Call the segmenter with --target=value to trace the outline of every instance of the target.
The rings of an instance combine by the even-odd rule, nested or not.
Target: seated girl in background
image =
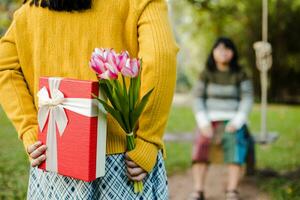
[[[241,68],[238,62],[238,54],[234,44],[229,38],[219,38],[214,45],[207,61],[206,68],[202,73],[195,89],[196,97],[194,108],[198,128],[200,132],[194,145],[192,158],[193,162],[194,191],[192,198],[196,200],[204,200],[204,187],[205,177],[207,172],[208,164],[215,155],[213,149],[221,150],[224,161],[228,166],[229,173],[228,182],[226,193],[226,200],[235,200],[239,199],[237,190],[241,171],[241,167],[245,162],[249,144],[251,139],[246,126],[248,114],[250,113],[253,101],[253,89],[251,80]]]

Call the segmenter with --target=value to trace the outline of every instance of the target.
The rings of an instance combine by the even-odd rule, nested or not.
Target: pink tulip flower
[[[118,56],[114,50],[110,49],[96,48],[93,53],[90,62],[90,67],[96,72],[97,76],[101,79],[117,79],[120,72],[119,68],[118,67]]]
[[[140,65],[140,60],[136,59],[127,59],[125,66],[121,69],[121,73],[126,77],[134,78],[138,76],[139,74],[141,63]]]
[[[118,69],[121,71],[126,65],[127,60],[130,58],[129,55],[130,54],[126,51],[124,51],[120,53],[118,57],[119,62],[118,63]]]

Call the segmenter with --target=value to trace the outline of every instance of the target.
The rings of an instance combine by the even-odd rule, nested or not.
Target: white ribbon
[[[49,78],[48,81],[49,84],[50,96],[45,86],[37,93],[39,106],[38,117],[38,122],[40,130],[43,131],[48,118],[48,126],[46,142],[47,146],[46,157],[46,170],[51,171],[58,172],[57,161],[57,149],[56,126],[57,126],[60,136],[62,136],[68,123],[68,119],[64,109],[67,109],[76,113],[89,117],[94,117],[98,116],[98,132],[97,147],[100,148],[104,145],[105,147],[106,135],[106,114],[103,109],[99,104],[96,99],[78,98],[64,98],[64,95],[59,89],[62,78]],[[105,149],[102,147],[101,151],[97,150],[97,166],[96,177],[104,176],[104,171],[100,169],[104,168],[105,156]],[[103,166],[99,167],[100,163]],[[100,110],[98,113],[98,109]]]

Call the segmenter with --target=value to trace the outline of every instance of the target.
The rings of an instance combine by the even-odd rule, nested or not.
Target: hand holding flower
[[[109,101],[109,103],[101,99],[97,98],[99,102],[103,105],[104,109],[114,117],[126,134],[127,146],[127,150],[130,151],[135,148],[135,133],[137,129],[138,120],[143,111],[154,88],[149,91],[140,99],[142,60],[138,59],[131,59],[127,51],[124,51],[118,54],[112,49],[95,49],[90,60],[90,67],[94,70],[98,77],[101,90]],[[129,180],[130,179],[134,181],[134,191],[137,193],[142,192],[143,188],[142,180],[146,177],[147,173],[126,155],[126,162]],[[131,80],[128,87],[126,83],[126,78]],[[121,77],[122,82],[119,81]]]
[[[147,172],[139,166],[133,161],[130,158],[126,152],[125,156],[125,160],[127,168],[127,175],[130,180],[139,182],[144,180],[143,179],[147,176]]]

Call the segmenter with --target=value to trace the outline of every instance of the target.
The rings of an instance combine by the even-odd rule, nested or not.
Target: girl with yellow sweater
[[[15,12],[13,22],[0,42],[0,102],[7,115],[14,125],[20,138],[23,142],[31,161],[31,166],[27,199],[167,199],[167,179],[164,164],[165,148],[162,138],[167,120],[176,80],[176,60],[177,48],[170,27],[167,14],[167,6],[164,0],[74,0],[70,1],[50,0],[25,0],[23,6]],[[47,158],[43,155],[47,147],[37,140],[37,100],[38,84],[40,76],[63,77],[85,80],[97,80],[95,74],[89,70],[88,63],[92,52],[95,47],[113,48],[117,51],[126,50],[134,57],[143,58],[142,87],[142,95],[154,87],[156,87],[139,121],[139,127],[137,131],[136,148],[132,151],[126,153],[126,140],[122,130],[114,119],[108,115],[107,151],[106,176],[91,182],[85,182],[62,176],[49,172],[44,172],[35,167]],[[129,180],[144,181],[144,191],[140,194],[135,194]]]

